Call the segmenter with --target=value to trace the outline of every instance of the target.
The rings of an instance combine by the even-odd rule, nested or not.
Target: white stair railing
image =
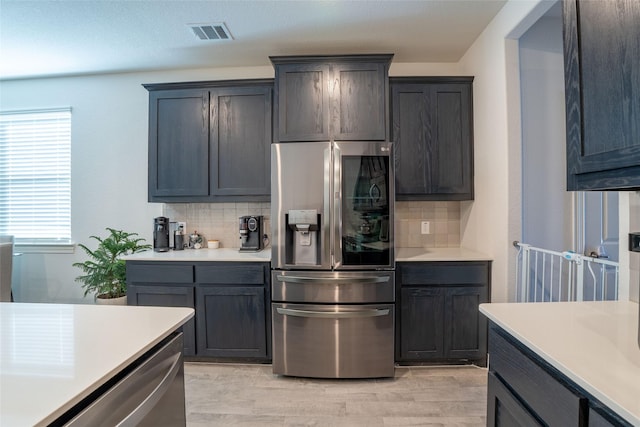
[[[558,252],[536,247],[515,241],[514,246],[519,250],[516,262],[516,273],[517,279],[516,302],[586,301],[617,300],[618,296],[619,263],[605,259],[581,255],[570,251]]]

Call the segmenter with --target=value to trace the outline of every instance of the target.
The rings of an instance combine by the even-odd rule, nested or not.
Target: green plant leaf
[[[97,295],[106,295],[110,298],[113,298],[126,295],[126,262],[120,258],[125,255],[150,249],[151,245],[145,243],[145,239],[138,237],[138,233],[129,233],[121,230],[106,228],[110,235],[103,238],[96,236],[89,236],[98,242],[97,248],[93,250],[83,244],[78,244],[90,258],[86,261],[74,263],[73,266],[78,268],[85,274],[76,277],[76,281],[81,282],[84,289],[84,297],[90,293]]]

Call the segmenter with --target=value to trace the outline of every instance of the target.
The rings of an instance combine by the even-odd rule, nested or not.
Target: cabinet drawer
[[[265,282],[265,272],[263,264],[234,262],[232,263],[215,263],[204,265],[196,265],[195,272],[196,282],[203,284],[231,284],[254,285],[263,285]]]
[[[586,416],[587,400],[575,393],[547,371],[552,367],[543,368],[540,361],[534,360],[500,334],[492,327],[489,333],[490,370],[507,383],[516,394],[548,425],[568,426],[575,425],[583,425]]]
[[[194,279],[193,265],[154,262],[150,263],[133,263],[127,262],[126,267],[127,282],[132,283],[193,283]]]
[[[399,264],[400,278],[402,285],[445,285],[449,284],[480,285],[486,285],[488,282],[488,262],[426,262],[424,263],[403,263]]]
[[[541,425],[527,409],[522,404],[492,372],[488,372],[488,401],[487,426],[502,427],[518,426],[525,427],[539,427]]]

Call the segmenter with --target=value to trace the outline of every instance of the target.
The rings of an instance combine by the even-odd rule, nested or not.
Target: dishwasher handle
[[[153,413],[157,412],[166,401],[160,402],[164,397],[175,393],[177,381],[184,381],[181,373],[183,366],[182,350],[183,346],[183,333],[179,333],[167,339],[165,344],[159,344],[156,351],[138,365],[136,361],[133,369],[94,399],[86,404],[81,402],[82,408],[68,421],[53,424],[68,427],[96,426],[105,427],[116,426],[125,427],[143,425],[149,425],[147,418]],[[155,419],[160,415],[155,414],[151,418]],[[184,390],[182,392],[182,402],[184,402]],[[178,421],[184,417],[177,417]]]
[[[385,316],[389,314],[390,310],[388,309],[365,309],[354,311],[332,312],[334,311],[323,311],[305,310],[284,308],[278,307],[276,310],[278,314],[300,317],[315,318],[361,318]]]
[[[150,394],[129,414],[116,426],[121,427],[133,427],[138,425],[144,418],[155,406],[164,395],[171,385],[172,382],[175,378],[180,368],[181,362],[181,354],[178,353],[172,356],[173,360],[165,375],[160,382]]]
[[[347,282],[356,283],[384,283],[389,282],[390,276],[371,276],[335,277],[318,277],[296,276],[277,275],[276,278],[279,282],[304,283],[343,283]]]

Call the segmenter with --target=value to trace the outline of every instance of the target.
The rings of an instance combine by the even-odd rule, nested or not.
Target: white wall
[[[474,75],[474,118],[476,198],[474,202],[464,202],[461,207],[461,245],[482,251],[493,257],[492,298],[494,302],[512,301],[514,296],[515,260],[517,252],[512,247],[512,241],[521,239],[522,233],[521,215],[522,177],[521,171],[522,141],[523,112],[521,108],[519,40],[554,4],[556,0],[510,0],[470,48],[460,62],[460,73]],[[620,192],[620,298],[638,300],[640,292],[640,256],[626,252],[627,232],[640,230],[640,193]],[[565,149],[563,145],[559,148],[558,157],[562,155]],[[564,116],[557,112],[556,120],[562,120]],[[562,126],[555,121],[555,125],[558,129]],[[560,102],[556,98],[554,106]]]
[[[492,301],[501,302],[509,300],[512,281],[515,251],[511,245],[512,241],[520,239],[520,219],[516,214],[520,212],[520,113],[520,100],[516,91],[519,85],[517,49],[511,41],[518,38],[552,6],[552,2],[536,0],[512,0],[507,3],[469,49],[460,62],[461,72],[474,76],[474,132],[475,198],[474,202],[463,202],[461,208],[461,245],[484,252],[492,256],[494,260],[492,272]]]
[[[640,302],[640,253],[630,252],[627,249],[629,232],[640,232],[640,191],[634,192],[619,192],[620,228],[619,234],[620,248],[619,258],[620,268],[620,289],[619,298],[624,300],[628,299],[633,301]]]
[[[525,243],[557,251],[572,249],[572,193],[566,191],[566,183],[564,69],[562,34],[562,21],[559,17],[544,17],[537,22],[519,39],[520,73],[522,104],[522,176],[523,223],[522,239]]]

